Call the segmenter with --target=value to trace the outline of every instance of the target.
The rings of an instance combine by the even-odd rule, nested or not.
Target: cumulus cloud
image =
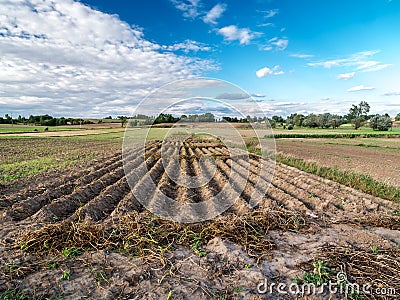
[[[375,87],[360,85],[347,89],[349,90],[346,91],[350,92],[354,92],[368,90],[366,91],[370,90],[374,90],[375,88]]]
[[[239,28],[235,25],[231,25],[218,29],[218,34],[222,35],[226,41],[233,41],[237,40],[241,44],[248,44],[250,43],[252,39],[253,39],[260,34],[259,33],[253,32],[247,28]]]
[[[59,115],[79,116],[84,112],[85,116],[102,116],[110,114],[128,114],[142,98],[155,88],[176,79],[190,78],[216,68],[212,62],[175,54],[173,50],[190,51],[206,50],[206,46],[192,41],[170,46],[159,45],[144,39],[143,31],[122,21],[115,15],[106,14],[72,0],[27,0],[2,2],[0,6],[0,41],[2,54],[0,58],[0,110],[24,114],[29,113],[35,114],[48,113]]]
[[[256,76],[259,78],[267,77],[269,75],[281,75],[285,73],[281,70],[279,65],[276,66],[275,65],[272,69],[267,67],[262,68],[256,71]]]
[[[180,10],[185,18],[189,18],[193,19],[197,17],[201,14],[199,10],[200,8],[200,0],[171,0],[172,4],[174,5],[176,9]]]
[[[227,7],[227,5],[218,3],[203,17],[203,21],[206,23],[216,25],[217,23],[217,19],[219,19],[225,11]]]
[[[347,80],[352,78],[357,74],[354,72],[350,72],[352,73],[347,73],[339,74],[337,78],[340,79],[342,79]]]
[[[353,67],[357,70],[364,72],[372,72],[379,71],[392,65],[390,64],[383,64],[377,61],[369,59],[381,51],[377,50],[370,50],[368,51],[364,51],[355,53],[347,57],[329,60],[308,63],[309,66],[316,67],[332,68],[333,67]]]

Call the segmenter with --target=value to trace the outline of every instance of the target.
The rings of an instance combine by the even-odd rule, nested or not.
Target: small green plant
[[[69,248],[65,248],[62,252],[62,255],[67,258],[72,258],[81,255],[83,253],[81,249],[73,247]]]
[[[319,286],[323,284],[328,282],[330,272],[330,268],[329,267],[325,265],[325,261],[317,261],[312,264],[314,268],[312,272],[304,272],[304,273],[301,277],[297,276],[293,279],[293,283],[297,284],[300,282],[315,284],[317,286]]]
[[[49,263],[48,268],[49,269],[57,269],[58,268],[58,264],[55,262],[51,262],[53,263]]]
[[[0,300],[21,300],[30,299],[30,298],[27,294],[27,290],[25,290],[25,289],[21,291],[9,289],[4,292],[0,294]]]
[[[252,267],[252,264],[248,263],[246,263],[245,266],[246,269],[248,269]]]
[[[202,250],[200,248],[203,243],[203,242],[201,238],[202,237],[196,236],[193,239],[193,243],[191,247],[194,252],[200,257],[202,257],[206,255],[206,252]]]
[[[61,279],[64,280],[69,280],[71,275],[70,270],[65,270],[62,275]]]
[[[170,300],[171,299],[174,291],[172,290],[171,289],[167,295],[167,298],[165,299]]]
[[[21,242],[19,245],[21,250],[25,250],[29,248],[28,244],[26,243]]]
[[[242,287],[235,287],[234,290],[235,292],[240,293],[244,291],[244,288]]]
[[[373,254],[377,255],[379,252],[378,246],[376,245],[372,245],[371,248]]]

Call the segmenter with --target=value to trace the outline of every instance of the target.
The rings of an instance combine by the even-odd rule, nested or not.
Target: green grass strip
[[[278,154],[277,159],[278,162],[288,165],[309,173],[317,175],[324,178],[329,179],[344,185],[354,188],[371,195],[396,202],[400,202],[400,188],[384,183],[374,179],[370,176],[366,174],[361,174],[344,170],[339,170],[337,166],[333,167],[320,166],[315,163],[306,161],[306,160],[289,156]]]
[[[265,135],[264,138],[277,138],[275,139],[284,138],[353,138],[360,137],[364,138],[383,137],[389,138],[394,137],[400,137],[399,133],[390,133],[387,132],[383,133],[345,133],[347,134],[329,133],[324,134],[312,133],[279,133],[271,135]]]

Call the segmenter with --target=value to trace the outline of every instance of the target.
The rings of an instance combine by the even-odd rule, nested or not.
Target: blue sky
[[[373,113],[387,113],[394,115],[400,112],[400,40],[398,30],[400,26],[400,0],[331,1],[297,0],[262,0],[236,1],[186,0],[109,1],[85,0],[78,2],[71,0],[17,0],[0,2],[0,114],[9,113],[26,115],[30,113],[49,113],[55,115],[81,116],[84,111],[87,116],[100,117],[108,115],[128,114],[142,98],[155,89],[173,80],[204,76],[230,81],[254,96],[268,114],[286,115],[295,112],[323,112],[346,113],[352,104],[365,100],[371,104]]]

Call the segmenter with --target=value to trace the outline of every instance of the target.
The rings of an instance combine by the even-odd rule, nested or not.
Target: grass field
[[[354,137],[371,137],[394,136],[400,136],[400,127],[395,127],[388,131],[375,131],[368,127],[362,127],[356,130],[351,126],[342,125],[342,126],[336,129],[304,128],[305,127],[300,128],[296,127],[292,130],[288,130],[280,127],[273,129],[274,134],[275,138],[319,138]]]
[[[137,148],[131,149],[129,164],[133,171],[145,165],[149,172],[135,179],[132,186],[128,185],[121,159],[121,148],[124,132],[115,128],[103,129],[105,133],[76,136],[46,137],[2,136],[0,143],[0,299],[69,299],[81,297],[92,298],[143,298],[257,299],[257,284],[267,277],[272,282],[278,272],[283,283],[320,284],[336,279],[336,273],[345,268],[349,281],[393,288],[400,293],[398,274],[400,270],[400,192],[394,181],[400,156],[399,137],[350,138],[295,138],[277,139],[278,161],[271,183],[261,172],[261,166],[271,162],[252,155],[247,165],[243,159],[233,160],[224,145],[217,140],[189,139],[180,150],[174,140],[168,141],[166,150],[170,155],[178,153],[181,170],[192,177],[206,172],[214,175],[206,185],[193,188],[181,186],[169,177],[171,164],[162,162],[160,154],[161,141],[169,128],[151,129],[147,138],[146,161],[140,161]],[[162,193],[178,202],[203,203],[227,188],[226,196],[238,194],[238,199],[230,209],[214,220],[192,224],[182,224],[160,218],[145,209],[132,194],[131,190],[141,193],[152,203],[158,203],[158,195],[147,189],[146,178],[151,179]],[[202,155],[216,160],[216,170],[210,164],[204,169],[199,168]],[[247,204],[254,195],[261,196],[259,205],[253,208]],[[349,294],[347,299],[370,299],[366,293]],[[239,175],[229,181],[229,174],[234,167]],[[137,135],[145,138],[146,129],[137,129]],[[251,147],[253,137],[242,129]],[[302,130],[301,135],[313,134],[318,131]],[[386,299],[381,295],[374,295],[374,299]],[[362,166],[355,169],[356,161]]]

